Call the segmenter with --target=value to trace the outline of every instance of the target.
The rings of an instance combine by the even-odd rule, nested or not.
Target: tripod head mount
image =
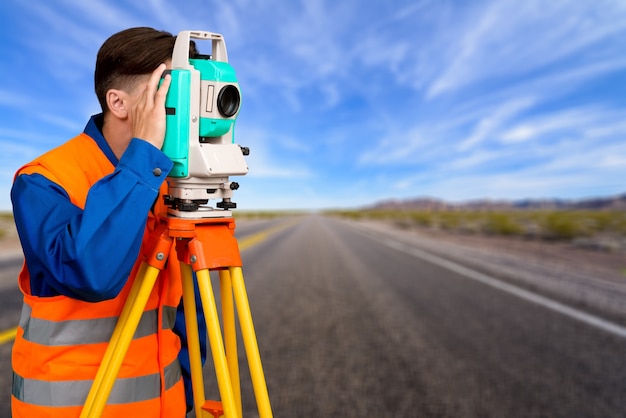
[[[230,181],[229,176],[245,175],[249,170],[244,157],[249,154],[249,149],[234,143],[234,126],[240,108],[241,96],[234,69],[228,62],[226,46],[222,35],[203,31],[181,31],[176,38],[172,59],[172,69],[168,70],[172,79],[166,99],[166,132],[162,150],[175,164],[168,178],[169,195],[165,197],[165,203],[168,207],[168,214],[184,218],[230,217],[236,205],[231,199],[234,191],[239,187],[238,183]],[[210,40],[212,44],[212,54],[189,57],[190,39]],[[210,199],[220,199],[215,208],[208,205]]]

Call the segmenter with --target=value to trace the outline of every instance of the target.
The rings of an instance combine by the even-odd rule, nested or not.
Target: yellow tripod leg
[[[205,316],[210,345],[214,362],[219,391],[221,396],[224,413],[225,418],[235,418],[239,416],[236,407],[226,359],[223,340],[214,296],[210,280],[209,269],[201,269],[196,272],[203,309]]]
[[[224,332],[224,339],[226,355],[233,392],[239,416],[242,416],[242,406],[238,357],[236,330],[234,307],[232,287],[229,270],[219,270],[222,311],[222,316]]]
[[[142,265],[139,273],[144,273],[138,276],[133,285],[116,326],[111,340],[104,355],[103,361],[99,368],[80,416],[80,418],[96,418],[101,416],[122,364],[150,295],[160,271],[155,267]]]
[[[231,267],[229,269],[232,282],[234,296],[238,314],[243,339],[250,370],[251,377],[260,418],[272,418],[272,413],[266,383],[262,367],[258,345],[253,325],[251,312],[245,286],[241,267]]]
[[[202,406],[205,401],[205,397],[203,377],[201,358],[198,327],[196,312],[196,304],[191,265],[180,262],[183,288],[183,299],[189,357],[194,401],[195,414],[197,418],[202,418]]]

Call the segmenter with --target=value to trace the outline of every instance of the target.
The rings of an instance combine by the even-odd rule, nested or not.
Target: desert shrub
[[[432,226],[434,221],[432,213],[423,211],[418,211],[420,212],[413,212],[410,216],[413,222],[417,224],[418,226],[423,227],[428,227]]]
[[[608,231],[612,229],[612,225],[614,222],[614,213],[610,212],[589,212],[584,215],[590,220],[588,221],[592,224],[592,228],[597,231]]]
[[[458,230],[462,222],[463,214],[459,212],[438,212],[436,216],[438,226],[442,229],[447,230]]]
[[[626,213],[622,211],[599,211],[597,212],[590,212],[586,213],[586,217],[589,218],[588,223],[592,225],[590,228],[595,232],[604,233],[626,234]]]
[[[518,220],[515,219],[514,215],[507,213],[501,213],[498,212],[494,213],[489,213],[485,215],[485,220],[484,227],[486,233],[492,234],[509,236],[514,235],[522,235],[524,231]]]
[[[619,234],[626,235],[626,214],[621,214],[621,217],[615,221],[615,232]]]
[[[588,231],[583,222],[583,218],[579,214],[567,212],[551,212],[546,215],[542,226],[544,236],[549,239],[566,240],[570,240],[574,238],[588,235]]]
[[[588,237],[600,234],[615,234],[626,235],[626,212],[622,211],[564,210],[520,210],[498,211],[463,210],[442,211],[420,210],[348,210],[331,212],[335,215],[357,220],[363,218],[392,221],[398,225],[406,228],[416,226],[424,228],[434,228],[456,232],[485,233],[494,235],[515,236],[523,236],[529,238],[560,240],[570,240],[581,237]]]
[[[11,212],[0,212],[0,219],[4,220],[13,221],[13,213]]]

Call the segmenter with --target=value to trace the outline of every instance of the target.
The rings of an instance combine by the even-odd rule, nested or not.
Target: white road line
[[[563,304],[548,298],[502,281],[440,257],[410,246],[400,242],[386,239],[382,242],[390,247],[408,254],[417,257],[455,272],[471,279],[508,293],[541,306],[620,337],[626,338],[626,328],[620,325]]]

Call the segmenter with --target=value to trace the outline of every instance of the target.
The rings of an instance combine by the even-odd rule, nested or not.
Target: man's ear
[[[109,89],[106,93],[106,100],[108,108],[113,115],[119,119],[125,119],[128,117],[130,108],[128,110],[129,101],[129,97],[127,93],[122,90],[114,89]]]

